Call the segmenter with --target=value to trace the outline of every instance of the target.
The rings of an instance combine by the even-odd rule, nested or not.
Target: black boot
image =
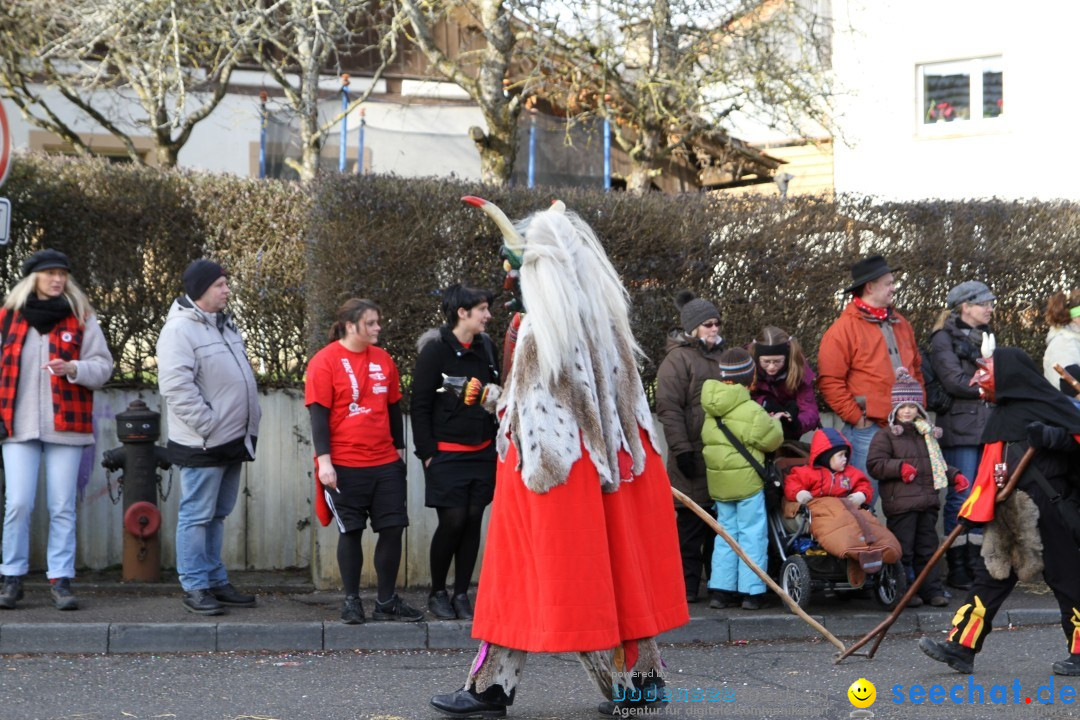
[[[442,714],[456,718],[498,718],[505,717],[507,706],[512,705],[516,687],[508,696],[500,685],[494,684],[481,693],[477,693],[464,687],[450,694],[442,694],[433,696],[430,701],[431,705]]]
[[[973,674],[974,666],[975,652],[971,649],[950,641],[940,642],[924,636],[919,642],[918,646],[925,654],[937,661],[946,663],[953,669],[964,674]]]
[[[970,590],[973,580],[968,568],[969,559],[968,552],[969,544],[958,547],[950,547],[946,552],[946,559],[948,567],[946,582],[949,586],[962,590]]]
[[[981,546],[982,537],[980,534],[978,545],[970,541],[965,547],[967,548],[967,564],[968,574],[974,579],[980,572],[985,573],[985,564],[981,555],[982,545]]]
[[[1072,653],[1067,659],[1053,663],[1052,668],[1054,674],[1066,676],[1080,676],[1080,654],[1076,653]]]

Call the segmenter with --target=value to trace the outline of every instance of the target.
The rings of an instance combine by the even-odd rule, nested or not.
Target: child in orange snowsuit
[[[816,430],[812,440],[809,464],[792,468],[785,480],[785,496],[787,500],[808,506],[811,512],[811,533],[821,546],[832,555],[849,559],[848,574],[850,583],[855,587],[862,586],[866,573],[876,573],[883,565],[898,562],[900,558],[900,542],[870,513],[862,507],[873,502],[873,489],[866,475],[847,462],[852,447],[840,432],[831,428]]]

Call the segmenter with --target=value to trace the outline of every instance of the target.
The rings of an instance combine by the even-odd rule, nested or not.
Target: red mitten
[[[917,471],[915,467],[908,463],[903,463],[901,467],[901,480],[905,483],[910,483],[914,481],[917,475]]]
[[[957,473],[954,477],[953,483],[955,492],[960,493],[967,491],[970,486],[969,480],[961,473]]]

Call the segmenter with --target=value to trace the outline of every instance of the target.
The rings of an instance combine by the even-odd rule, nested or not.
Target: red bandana
[[[856,307],[872,316],[880,321],[884,321],[888,318],[890,308],[888,307],[880,308],[872,307],[865,303],[859,296],[853,299]]]

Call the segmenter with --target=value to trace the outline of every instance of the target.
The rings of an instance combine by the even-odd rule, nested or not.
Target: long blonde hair
[[[750,350],[755,359],[755,368],[758,364],[756,348],[758,344],[766,346],[788,345],[789,349],[786,355],[786,371],[785,388],[792,396],[796,395],[804,379],[806,361],[804,353],[798,341],[783,330],[775,326],[766,326],[752,342]]]
[[[94,311],[85,293],[68,273],[63,295],[68,301],[73,313],[78,320],[80,326],[84,326],[87,319]],[[28,299],[36,290],[39,273],[36,271],[21,280],[14,286],[5,299],[3,307],[12,310],[22,310],[25,306]]]

